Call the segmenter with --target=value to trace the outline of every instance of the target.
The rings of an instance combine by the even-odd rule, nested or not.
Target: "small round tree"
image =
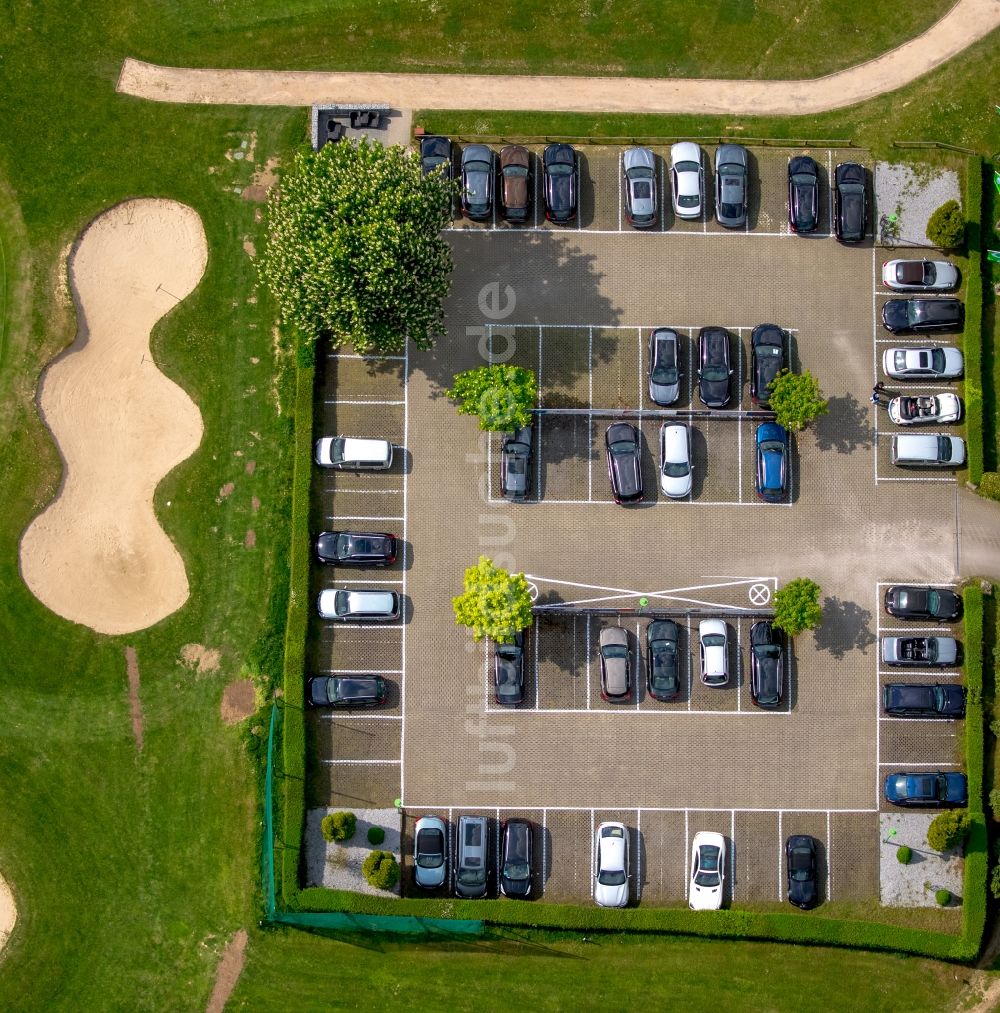
[[[386,851],[377,850],[370,853],[365,859],[362,866],[362,871],[366,880],[371,886],[384,890],[391,890],[399,880],[399,866],[393,854]]]
[[[789,582],[776,592],[774,599],[774,625],[781,629],[789,636],[793,637],[806,629],[814,629],[820,624],[822,617],[822,610],[819,604],[820,586],[811,580],[806,578],[799,578]]]
[[[896,853],[897,861],[901,864],[905,865],[909,864],[912,854],[912,850],[909,846],[903,845],[898,848]]]
[[[528,584],[523,574],[512,574],[494,565],[490,558],[482,555],[477,565],[466,569],[464,579],[464,593],[452,600],[457,625],[470,627],[476,642],[485,635],[499,644],[513,642],[514,634],[532,624],[531,598]]]
[[[790,431],[797,432],[802,430],[808,422],[828,412],[828,402],[823,396],[815,377],[807,369],[798,375],[786,369],[780,371],[772,382],[770,388],[769,403],[776,416],[776,421]]]
[[[370,844],[377,845],[383,843],[385,836],[385,832],[381,827],[375,826],[370,826],[367,832],[367,838]]]
[[[943,249],[948,249],[960,246],[964,242],[965,228],[965,221],[959,203],[954,200],[949,200],[934,211],[929,220],[926,231],[928,240],[934,245]]]
[[[950,891],[946,889],[940,889],[936,891],[935,896],[936,903],[940,906],[946,906],[952,901],[952,895]]]
[[[936,816],[930,824],[927,835],[928,844],[937,851],[944,852],[952,849],[963,843],[969,832],[971,821],[967,811],[963,810],[945,810]]]
[[[530,424],[533,410],[537,402],[537,384],[534,372],[523,367],[508,365],[480,366],[455,375],[452,388],[447,391],[447,396],[458,403],[458,414],[478,416],[481,430],[496,432],[512,431]]]
[[[351,812],[345,810],[326,815],[322,820],[321,827],[324,838],[328,841],[343,842],[352,838],[356,830],[356,816]]]

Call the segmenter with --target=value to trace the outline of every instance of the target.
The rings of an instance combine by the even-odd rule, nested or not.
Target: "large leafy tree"
[[[443,331],[442,301],[450,287],[451,252],[439,233],[447,223],[452,184],[439,173],[423,177],[418,158],[399,147],[387,148],[363,138],[358,143],[342,142],[299,153],[267,203],[268,234],[260,271],[278,303],[283,323],[293,327],[307,348],[323,335],[336,347],[349,342],[357,353],[376,356],[401,352],[408,337],[418,348],[428,348]]]
[[[808,578],[798,578],[789,582],[777,591],[774,598],[774,625],[783,630],[790,636],[794,636],[807,629],[814,629],[820,624],[822,617],[822,610],[819,604],[820,586]]]
[[[828,412],[828,402],[823,396],[815,377],[807,370],[798,375],[787,370],[781,370],[770,386],[769,403],[776,416],[776,421],[790,431],[801,431],[807,423]]]
[[[512,642],[515,633],[530,626],[532,622],[531,599],[528,584],[524,574],[512,574],[494,565],[490,558],[481,556],[477,565],[466,569],[464,577],[464,593],[452,599],[457,624],[469,627],[476,642],[486,635],[499,644]]]
[[[508,365],[495,365],[480,367],[456,374],[452,388],[447,393],[450,398],[458,403],[458,413],[478,416],[481,430],[494,432],[511,431],[530,424],[537,399],[537,384],[535,374],[524,367]]]

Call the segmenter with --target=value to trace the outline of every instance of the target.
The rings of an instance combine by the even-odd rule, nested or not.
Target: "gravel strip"
[[[927,831],[936,813],[881,813],[880,818],[880,901],[883,906],[898,907],[936,907],[935,892],[940,889],[948,889],[953,895],[952,905],[959,903],[962,894],[964,862],[961,848],[943,853],[935,852],[927,843]],[[902,865],[897,858],[898,848],[904,845],[910,846],[913,853],[908,865]]]
[[[392,852],[401,865],[400,841],[401,833],[401,817],[398,809],[352,809],[357,821],[355,835],[345,843],[327,842],[322,836],[321,821],[327,814],[342,810],[338,808],[319,808],[307,811],[305,835],[306,869],[306,887],[319,886],[380,896],[400,895],[400,886],[398,882],[393,891],[383,891],[369,885],[362,874],[362,863],[372,851],[380,850]],[[367,838],[368,829],[373,826],[381,827],[385,833],[383,844],[370,845]]]
[[[882,244],[888,246],[925,246],[933,249],[926,235],[926,227],[932,213],[948,200],[962,201],[958,175],[955,171],[921,165],[917,171],[904,164],[878,162],[875,171],[875,200],[876,228],[881,215],[897,215],[895,238],[883,234]]]

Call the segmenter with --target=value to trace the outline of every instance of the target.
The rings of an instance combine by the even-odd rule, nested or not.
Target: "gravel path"
[[[936,852],[928,846],[926,833],[936,813],[882,813],[880,817],[880,898],[882,905],[894,907],[936,907],[935,892],[939,889],[948,889],[956,899],[962,896],[964,864],[960,850],[943,853]],[[913,854],[908,865],[902,865],[897,858],[898,848],[903,845],[911,847]]]
[[[934,211],[948,200],[962,201],[958,175],[953,171],[922,166],[919,172],[904,164],[880,162],[876,164],[875,179],[876,214],[880,215],[896,215],[895,238],[887,234],[883,235],[882,242],[888,246],[923,246],[933,248],[926,234],[927,223]]]
[[[306,885],[384,896],[388,894],[367,884],[361,870],[363,862],[373,850],[391,851],[400,862],[401,817],[398,809],[351,809],[357,819],[356,833],[346,843],[326,842],[321,831],[321,820],[329,813],[342,810],[331,808],[320,808],[307,811],[305,838],[306,864]],[[369,844],[367,837],[368,829],[373,826],[381,827],[385,832],[384,842],[377,846]],[[399,895],[400,888],[398,883],[393,893]]]

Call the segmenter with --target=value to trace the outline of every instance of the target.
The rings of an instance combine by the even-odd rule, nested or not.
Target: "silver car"
[[[747,221],[748,170],[748,152],[742,145],[724,144],[717,149],[715,156],[715,210],[718,223],[727,228],[743,228]]]
[[[643,147],[626,148],[623,157],[623,164],[627,221],[635,228],[649,228],[655,224],[657,216],[656,162],[652,151]]]
[[[702,216],[704,204],[704,172],[701,148],[693,142],[685,141],[673,145],[671,149],[671,166],[673,189],[673,208],[677,217],[684,219],[698,219]]]
[[[667,406],[677,401],[680,395],[680,360],[679,339],[676,331],[668,328],[656,328],[650,333],[649,344],[649,397],[655,403],[662,406]]]
[[[957,287],[960,279],[958,269],[948,261],[902,260],[889,260],[883,267],[883,283],[892,290],[907,291],[948,291]]]
[[[599,638],[601,673],[601,696],[605,701],[620,702],[629,699],[631,686],[630,671],[630,656],[627,633],[621,626],[605,627],[601,630]]]
[[[896,379],[954,379],[962,376],[964,365],[963,353],[958,349],[953,347],[891,347],[884,350],[882,360],[883,372],[889,377]]]

